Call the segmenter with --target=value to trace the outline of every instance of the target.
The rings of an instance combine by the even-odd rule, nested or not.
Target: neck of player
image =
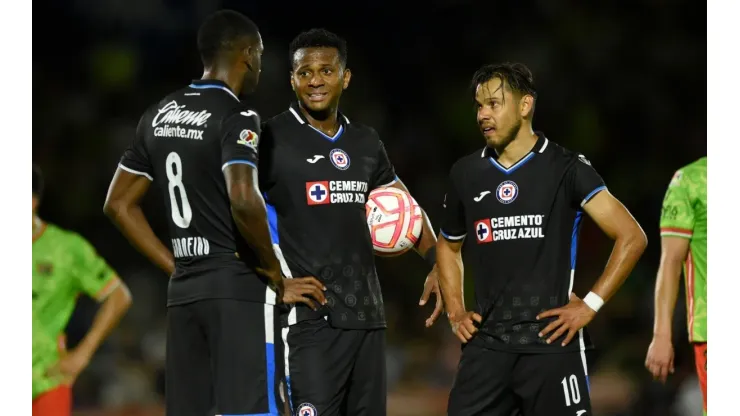
[[[338,105],[333,105],[323,111],[313,111],[309,109],[300,101],[299,109],[311,126],[328,135],[333,137],[337,132],[340,126],[338,119]]]
[[[526,126],[522,125],[514,139],[507,144],[501,149],[496,148],[495,151],[498,156],[497,160],[502,166],[509,167],[521,160],[524,156],[530,152],[537,142],[538,138],[530,126]]]
[[[204,70],[201,80],[217,80],[225,83],[235,95],[239,96],[242,88],[243,80],[243,75],[237,74],[233,71],[228,70],[218,67],[211,67]]]

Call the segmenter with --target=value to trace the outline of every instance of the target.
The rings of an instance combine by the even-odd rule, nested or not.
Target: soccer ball
[[[377,188],[370,192],[366,205],[366,216],[375,254],[379,256],[396,256],[404,253],[413,247],[419,239],[422,229],[422,212],[420,207],[410,194],[400,189],[392,187]]]

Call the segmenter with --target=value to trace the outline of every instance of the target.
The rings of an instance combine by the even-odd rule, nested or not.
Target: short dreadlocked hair
[[[256,24],[247,17],[240,13],[232,10],[221,10],[210,15],[201,25],[198,32],[197,39],[198,49],[204,66],[208,67],[212,65],[220,53],[230,50],[236,46],[236,42],[245,37],[255,37],[259,35],[259,30]]]
[[[511,91],[520,96],[527,95],[531,95],[536,101],[537,97],[533,76],[531,72],[524,64],[518,63],[507,63],[498,64],[487,64],[477,70],[472,79],[471,86],[472,99],[475,100],[476,92],[478,86],[496,78],[500,79],[502,83],[502,87],[508,86]]]
[[[347,60],[347,48],[346,41],[336,34],[321,28],[315,28],[301,33],[294,38],[290,44],[289,53],[290,62],[292,67],[295,54],[299,49],[317,47],[324,47],[337,49],[341,65],[346,68]]]

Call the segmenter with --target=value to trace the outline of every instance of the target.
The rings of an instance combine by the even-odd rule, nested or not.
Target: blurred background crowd
[[[651,244],[622,290],[603,308],[589,328],[598,348],[590,356],[591,391],[595,415],[700,415],[701,397],[693,371],[693,357],[687,343],[683,291],[677,307],[675,324],[676,372],[665,386],[652,381],[643,364],[652,333],[652,297],[660,251],[658,221],[663,194],[674,170],[706,154],[706,12],[704,3],[681,0],[647,0],[639,2],[559,2],[536,0],[526,2],[432,1],[416,4],[401,2],[319,2],[184,0],[60,0],[33,10],[33,160],[45,170],[48,189],[40,212],[45,219],[78,232],[91,241],[131,288],[135,305],[74,386],[74,402],[79,415],[160,415],[163,396],[167,278],[133,249],[101,213],[106,190],[123,149],[131,142],[138,119],[147,106],[202,74],[194,36],[203,17],[222,7],[244,12],[260,26],[265,46],[260,87],[252,99],[264,119],[287,109],[290,100],[288,44],[295,35],[312,27],[324,27],[347,38],[352,81],[340,107],[349,117],[374,127],[380,134],[397,171],[438,228],[447,172],[456,159],[483,146],[468,88],[472,73],[485,62],[518,61],[531,67],[539,93],[534,125],[553,141],[584,153],[644,228]],[[390,416],[443,415],[460,348],[444,318],[429,330],[423,324],[432,307],[420,308],[417,303],[428,268],[418,256],[409,255],[377,261],[389,319],[387,360]],[[582,230],[574,291],[582,297],[600,274],[613,245],[593,223],[587,220]],[[82,299],[67,330],[71,345],[87,330],[96,307],[92,300]],[[167,234],[162,201],[151,192],[144,207],[160,237]]]

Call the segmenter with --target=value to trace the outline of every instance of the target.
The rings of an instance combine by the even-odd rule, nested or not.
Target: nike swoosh
[[[258,115],[255,111],[251,110],[247,110],[249,111],[244,111],[240,112],[240,114],[247,117],[254,116],[258,116]]]
[[[578,412],[577,410],[576,416],[580,416],[588,412],[585,410],[579,410]]]
[[[319,160],[325,157],[322,155],[314,155],[313,159],[306,159],[308,163],[314,164],[315,163]]]
[[[482,200],[486,195],[490,194],[490,191],[482,191],[479,196],[473,198],[475,202],[478,202]]]

